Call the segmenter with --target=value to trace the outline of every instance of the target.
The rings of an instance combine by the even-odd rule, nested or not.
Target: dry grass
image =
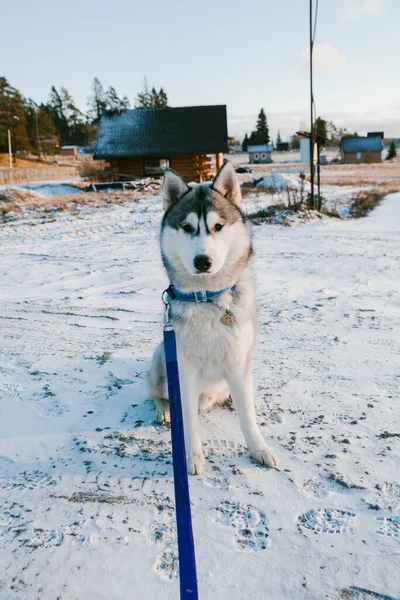
[[[33,191],[13,188],[6,188],[0,192],[0,222],[8,222],[22,218],[54,218],[55,213],[66,212],[77,214],[84,209],[94,209],[113,204],[122,204],[137,201],[148,195],[159,193],[161,185],[158,181],[153,183],[144,189],[125,191],[121,190],[109,192],[85,192],[48,198],[36,197]]]
[[[32,157],[17,157],[15,163],[13,160],[13,168],[45,169],[47,170],[52,167],[57,168],[56,157],[47,157],[39,159],[35,157],[31,156]],[[9,168],[9,158],[8,154],[0,153],[0,167]]]
[[[374,189],[360,192],[354,196],[350,205],[349,209],[349,213],[350,217],[355,218],[360,218],[364,217],[375,208],[379,205],[383,197],[384,197],[388,194],[388,190],[384,190],[380,189]]]
[[[321,167],[321,184],[326,185],[349,186],[357,187],[370,186],[378,186],[386,191],[400,191],[400,159],[394,161],[370,164],[347,164],[329,165]],[[307,181],[311,177],[307,175]]]
[[[257,184],[260,179],[256,179],[256,180],[245,182],[241,185],[241,189],[242,197],[245,198],[252,194],[268,194],[272,195],[277,193],[277,188],[273,186],[265,187],[258,187]]]
[[[98,161],[97,160],[95,164],[92,160],[84,160],[79,168],[80,176],[84,178],[91,183],[110,182],[115,175],[112,172],[109,164],[103,161]]]

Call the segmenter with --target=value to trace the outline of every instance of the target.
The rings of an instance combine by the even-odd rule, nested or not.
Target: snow
[[[356,220],[325,220],[289,228],[264,225],[253,228],[261,330],[254,360],[258,420],[263,433],[280,458],[279,470],[262,469],[250,460],[234,413],[222,408],[199,417],[208,467],[204,476],[190,479],[201,600],[251,600],[262,597],[277,600],[364,599],[399,596],[400,485],[397,479],[399,459],[399,327],[400,193],[389,196],[368,218]],[[117,600],[124,598],[177,600],[178,593],[169,428],[154,424],[152,406],[144,397],[144,379],[152,351],[162,334],[160,293],[167,284],[158,253],[158,229],[161,218],[160,199],[148,197],[134,204],[111,205],[77,216],[62,212],[52,222],[25,219],[0,226],[0,282],[2,342],[0,356],[0,597],[8,600],[42,598]]]
[[[280,172],[273,172],[263,176],[261,180],[257,182],[257,187],[275,188],[279,190],[290,188],[298,188],[300,185],[300,178],[297,176],[291,176],[287,174]]]
[[[82,189],[76,186],[67,184],[67,183],[60,181],[61,182],[54,181],[56,182],[40,182],[28,183],[12,186],[7,184],[7,187],[23,188],[24,189],[31,190],[35,196],[47,198],[51,198],[63,195],[77,193],[82,193]]]

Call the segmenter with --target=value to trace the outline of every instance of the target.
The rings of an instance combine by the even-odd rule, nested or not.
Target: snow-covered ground
[[[399,468],[400,300],[400,194],[392,194],[366,219],[349,221],[325,220],[289,228],[263,225],[254,228],[261,330],[254,361],[258,417],[263,433],[280,457],[279,470],[268,470],[253,464],[243,443],[236,416],[224,408],[200,416],[207,466],[205,476],[190,479],[201,600],[319,600],[399,598],[400,502]],[[53,221],[18,221],[0,226],[0,437],[0,599],[120,600],[124,598],[177,600],[178,596],[169,428],[154,424],[152,404],[143,398],[143,381],[152,351],[162,334],[160,292],[167,286],[158,253],[159,198],[147,198],[134,204],[112,205],[75,216],[63,212]]]

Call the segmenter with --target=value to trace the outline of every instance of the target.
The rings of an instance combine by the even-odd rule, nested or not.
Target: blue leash
[[[187,465],[186,457],[182,409],[175,332],[169,320],[169,303],[163,299],[165,306],[164,341],[164,346],[167,374],[171,421],[171,433],[173,460],[176,517],[177,529],[180,579],[180,599],[198,600],[198,593],[196,567],[195,552],[192,524]]]

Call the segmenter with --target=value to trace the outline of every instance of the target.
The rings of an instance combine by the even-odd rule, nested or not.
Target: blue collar
[[[220,296],[229,290],[233,293],[236,287],[236,285],[226,287],[218,291],[200,291],[185,293],[180,291],[171,284],[166,290],[165,290],[171,299],[175,299],[181,301],[190,301],[200,303],[207,302],[211,302],[215,298]]]

